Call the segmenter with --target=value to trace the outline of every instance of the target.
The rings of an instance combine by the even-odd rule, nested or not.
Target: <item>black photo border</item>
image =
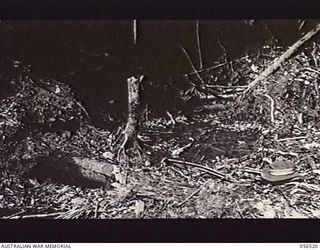
[[[264,220],[256,219],[245,220],[225,219],[174,219],[170,220],[156,219],[154,220],[0,220],[0,242],[129,242],[256,242],[320,242],[320,220],[280,219]],[[86,1],[62,0],[1,0],[0,5],[0,20],[109,20],[142,19],[155,20],[168,19],[173,20],[206,19],[320,19],[320,0],[268,0],[264,1],[254,0],[126,0],[101,1],[91,0]]]

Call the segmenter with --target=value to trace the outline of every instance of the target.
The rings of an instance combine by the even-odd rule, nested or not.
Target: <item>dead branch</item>
[[[57,213],[39,214],[34,214],[21,216],[17,215],[17,216],[11,218],[11,219],[15,219],[22,218],[20,219],[35,218],[46,218],[56,216],[58,216],[64,213],[62,212],[55,212]]]
[[[185,76],[189,76],[194,74],[198,74],[202,72],[209,71],[223,66],[229,63],[230,62],[225,62],[221,63],[217,65],[203,69],[189,73],[183,75]]]
[[[224,174],[210,168],[202,165],[190,162],[180,160],[172,159],[168,159],[166,158],[162,160],[162,163],[173,163],[186,165],[198,168],[198,169],[215,176],[224,179],[226,179],[226,176]]]
[[[284,53],[279,57],[275,59],[273,63],[268,67],[253,81],[249,84],[247,89],[237,98],[236,102],[236,106],[240,106],[242,102],[246,99],[259,84],[269,76],[279,69],[281,65],[295,53],[305,42],[309,40],[320,31],[320,24],[318,24],[314,29],[310,31],[293,45]]]
[[[230,62],[224,62],[210,67],[206,68],[193,72],[182,75],[186,77],[194,74],[205,72],[208,71],[218,68],[219,68],[227,64],[230,64],[232,62],[239,62],[244,59],[247,59],[248,57],[248,55],[244,56],[238,59],[234,60]]]
[[[188,61],[190,64],[193,70],[200,81],[202,85],[205,85],[205,82],[204,81],[199,74],[192,61],[190,57],[185,48],[181,45],[180,46],[180,47],[183,52],[188,60]]]

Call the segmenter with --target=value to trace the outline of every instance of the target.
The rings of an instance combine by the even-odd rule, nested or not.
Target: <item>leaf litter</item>
[[[161,118],[153,117],[142,121],[139,137],[143,143],[144,151],[142,161],[134,160],[123,169],[120,165],[114,169],[115,179],[111,180],[111,185],[91,188],[60,182],[55,178],[37,179],[31,173],[40,157],[70,156],[82,156],[104,162],[114,162],[122,131],[109,131],[93,126],[88,113],[74,96],[69,85],[54,80],[14,79],[8,84],[14,91],[3,99],[0,106],[1,155],[0,216],[7,219],[30,218],[82,219],[87,218],[109,219],[116,218],[319,218],[320,199],[319,195],[320,167],[318,148],[320,144],[319,123],[319,63],[316,58],[320,56],[319,47],[315,44],[291,58],[259,88],[254,93],[242,112],[233,113],[233,99],[205,99],[195,108],[192,116],[169,114]],[[261,53],[240,58],[232,63],[232,69],[228,63],[201,73],[204,81],[224,94],[237,96],[249,81],[253,80],[272,60],[281,54],[284,48],[266,46]],[[294,173],[301,175],[302,179],[273,183],[261,177],[262,169],[271,169],[273,163],[278,161],[295,162]],[[198,98],[199,93],[187,90],[185,98]],[[274,172],[280,175],[292,173],[293,169],[285,168]],[[192,74],[186,77],[191,82],[198,85],[196,77]]]

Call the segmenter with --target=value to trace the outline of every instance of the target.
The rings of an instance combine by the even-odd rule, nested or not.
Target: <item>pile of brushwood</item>
[[[138,138],[143,152],[135,158],[127,158],[127,164],[123,164],[123,158],[119,160],[119,148],[123,142],[123,126],[116,132],[96,128],[90,121],[90,115],[75,97],[67,84],[52,80],[32,79],[27,76],[9,80],[1,77],[1,86],[5,86],[6,95],[1,96],[0,111],[0,217],[9,219],[22,218],[101,218],[305,218],[320,218],[320,151],[319,104],[320,48],[317,43],[301,50],[284,62],[278,70],[264,80],[238,108],[234,108],[235,100],[259,74],[287,49],[280,46],[265,46],[259,53],[243,57],[233,61],[218,62],[210,68],[186,75],[191,87],[180,96],[186,101],[191,98],[199,98],[203,101],[189,114],[167,112],[167,116],[160,118],[141,115]],[[64,162],[54,160],[60,156],[68,158],[75,157],[95,160],[94,164],[112,162],[113,169],[109,184],[94,188],[90,188],[48,176],[40,178],[36,173],[39,168],[39,159],[45,159],[41,165],[49,164],[51,169]],[[209,89],[214,89],[222,98],[211,98]],[[206,86],[200,92],[194,87],[204,82]]]

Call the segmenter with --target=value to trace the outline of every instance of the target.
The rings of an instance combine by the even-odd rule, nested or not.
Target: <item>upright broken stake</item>
[[[140,84],[144,77],[143,75],[138,78],[136,77],[131,77],[127,79],[128,89],[128,115],[126,127],[124,133],[124,141],[120,148],[118,152],[118,160],[121,152],[125,153],[125,149],[130,149],[141,150],[138,140],[138,136],[137,138],[138,133],[139,121],[138,116],[139,118],[139,113],[138,109],[140,104]]]
[[[143,79],[144,76],[139,77],[141,78],[131,77],[127,79],[128,89],[128,117],[125,131],[128,138],[128,141],[133,141],[137,139],[138,123],[138,108],[140,104],[140,84]]]

